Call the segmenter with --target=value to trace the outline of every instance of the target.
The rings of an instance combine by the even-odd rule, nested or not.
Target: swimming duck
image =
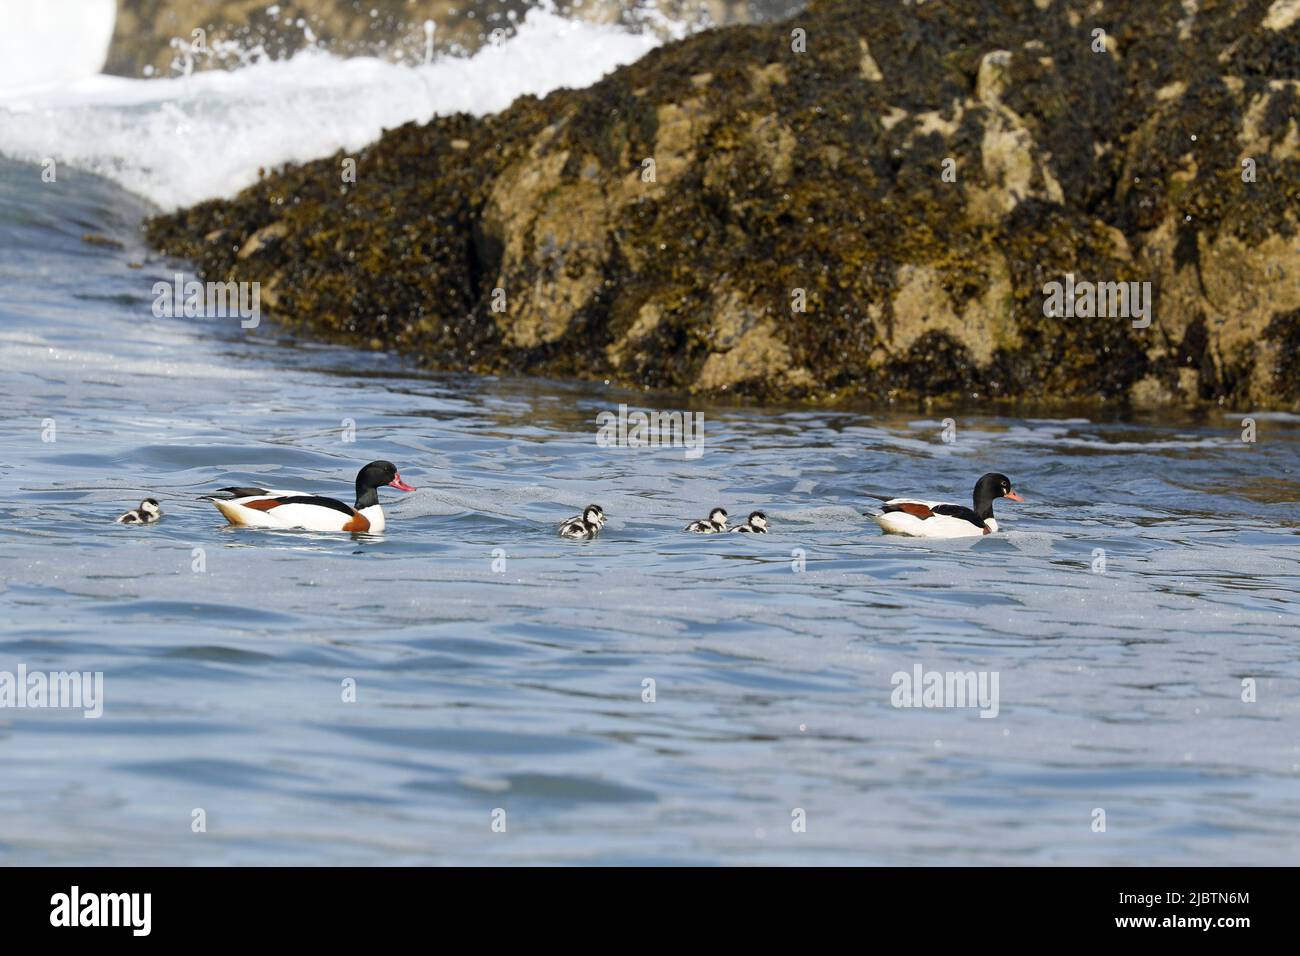
[[[723,509],[719,507],[711,510],[707,519],[695,521],[688,525],[685,530],[692,533],[705,534],[721,533],[727,530],[728,513]]]
[[[960,505],[907,498],[887,498],[872,494],[884,502],[882,512],[870,515],[886,533],[933,538],[952,538],[988,534],[999,530],[993,511],[993,501],[1003,497],[1022,503],[1023,498],[1012,489],[1011,480],[1001,473],[987,473],[978,480],[973,491],[973,509]]]
[[[760,511],[754,511],[750,513],[746,522],[729,529],[732,533],[747,533],[764,534],[768,533],[768,523],[765,514]]]
[[[139,507],[126,512],[115,519],[115,523],[132,524],[147,524],[156,522],[161,518],[162,514],[159,502],[153,498],[145,498],[141,503]]]
[[[378,533],[384,530],[386,522],[377,494],[378,486],[388,486],[403,491],[417,490],[403,482],[397,469],[390,461],[378,460],[367,464],[358,472],[355,483],[355,506],[350,506],[339,500],[296,491],[272,490],[256,487],[227,487],[218,491],[226,497],[207,496],[232,525],[247,527]]]
[[[592,539],[598,535],[605,524],[606,518],[602,508],[597,505],[593,504],[587,506],[582,514],[566,520],[559,526],[558,533],[561,537],[577,539]]]

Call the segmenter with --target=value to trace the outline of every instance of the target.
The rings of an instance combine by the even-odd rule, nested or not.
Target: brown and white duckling
[[[581,515],[566,520],[559,527],[558,532],[559,536],[568,538],[589,540],[595,538],[600,532],[607,520],[602,508],[598,505],[593,504],[587,506]]]
[[[982,535],[997,532],[998,526],[993,510],[993,502],[1000,497],[1019,502],[1025,501],[1012,487],[1010,479],[999,473],[987,473],[979,479],[973,491],[973,508],[953,504],[907,498],[886,498],[873,494],[885,503],[880,513],[868,515],[887,533],[930,538],[950,538]]]
[[[702,534],[711,534],[723,532],[727,530],[728,513],[723,509],[719,507],[711,510],[707,519],[694,521],[685,528],[687,532]]]
[[[161,518],[162,514],[159,502],[153,498],[145,498],[141,503],[139,507],[126,512],[115,519],[115,523],[130,524],[148,524],[157,522]]]
[[[760,511],[752,511],[746,522],[729,529],[732,533],[747,533],[764,534],[768,533],[768,522],[764,513]]]

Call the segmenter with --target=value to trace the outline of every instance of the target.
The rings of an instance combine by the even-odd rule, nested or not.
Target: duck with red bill
[[[973,491],[973,507],[907,497],[888,497],[873,495],[885,502],[880,514],[869,514],[886,533],[929,538],[952,538],[991,534],[999,529],[993,510],[993,502],[999,497],[1018,502],[1025,501],[1012,487],[1010,479],[1000,473],[987,473],[978,480]]]
[[[403,482],[395,464],[379,459],[368,464],[358,472],[355,483],[355,504],[350,506],[338,499],[294,491],[272,490],[260,487],[231,487],[220,489],[219,495],[207,496],[232,525],[247,527],[378,534],[384,530],[386,522],[378,497],[378,488],[385,486],[408,492],[416,488]]]

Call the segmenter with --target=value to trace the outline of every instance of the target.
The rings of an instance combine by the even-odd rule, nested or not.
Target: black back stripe
[[[228,487],[219,489],[218,492],[226,493],[235,498],[246,497],[257,497],[269,495],[269,491],[265,489],[249,487]]]
[[[973,509],[962,506],[949,504],[943,504],[932,508],[933,513],[964,519],[979,527],[984,528],[984,523]]]
[[[336,499],[318,496],[292,496],[276,499],[282,504],[301,504],[328,508],[337,511],[350,517],[356,514],[355,509]]]

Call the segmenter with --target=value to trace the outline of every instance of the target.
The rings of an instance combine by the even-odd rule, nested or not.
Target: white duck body
[[[298,529],[324,532],[381,533],[387,524],[376,490],[385,485],[404,491],[416,490],[403,482],[395,466],[386,461],[375,461],[362,468],[356,478],[356,504],[352,507],[337,499],[288,490],[272,490],[259,487],[234,487],[220,489],[225,497],[208,496],[231,525],[256,528],[281,529]]]
[[[263,495],[247,496],[231,499],[212,499],[214,504],[232,525],[247,527],[281,529],[297,529],[330,532],[381,533],[385,528],[385,516],[379,504],[358,510],[334,499],[326,499],[297,492],[278,491]],[[333,505],[322,504],[327,501]]]
[[[998,531],[998,525],[994,517],[993,502],[1001,497],[1020,502],[1025,500],[1012,489],[1010,479],[1000,473],[987,473],[976,482],[972,497],[974,508],[950,503],[903,497],[884,499],[883,511],[869,515],[887,533],[927,538],[961,538],[989,534]]]
[[[924,518],[904,510],[888,511],[871,516],[886,533],[925,538],[950,538],[980,536],[997,531],[996,519],[989,518],[979,526],[964,517],[938,513],[934,513],[935,509],[946,506],[951,508],[958,507],[945,502],[919,500],[908,498],[895,498],[885,502],[885,508],[915,505],[931,512],[930,516]]]

